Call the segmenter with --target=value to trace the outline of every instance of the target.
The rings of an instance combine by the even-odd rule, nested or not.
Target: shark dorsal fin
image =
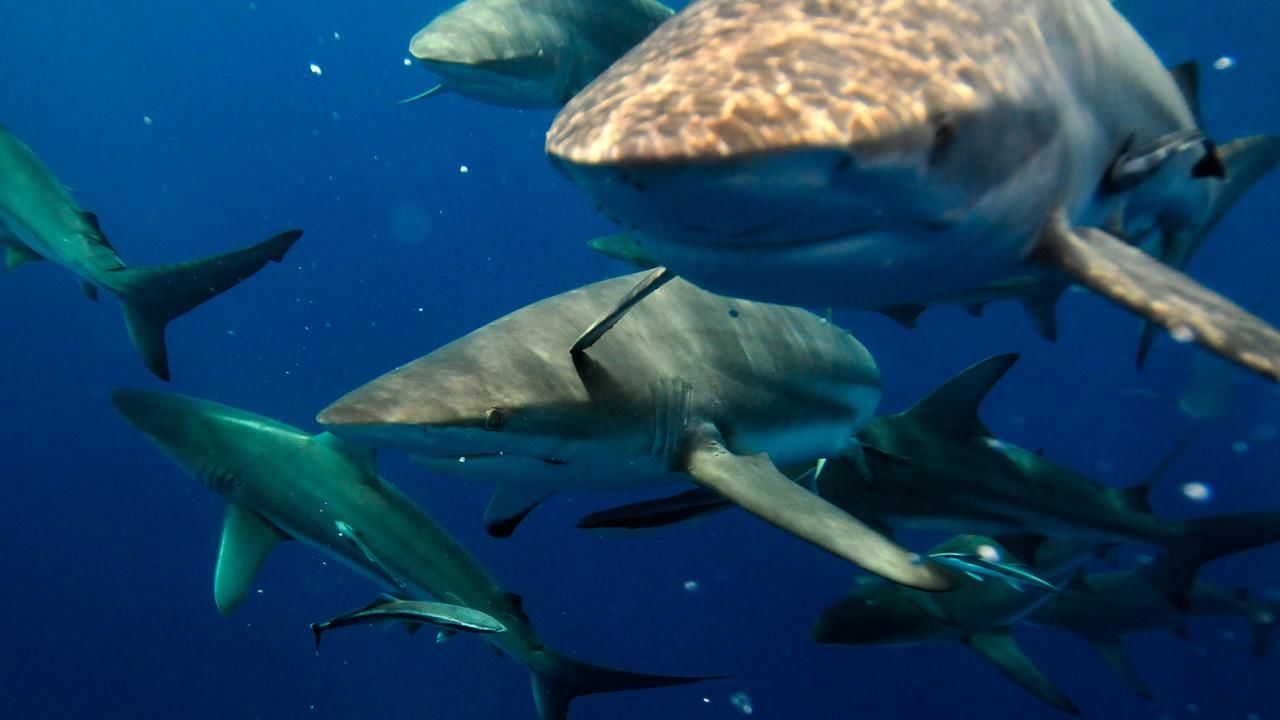
[[[242,600],[270,551],[288,536],[259,515],[234,503],[228,503],[226,507],[223,529],[216,566],[214,588],[215,602],[220,613],[229,616]]]
[[[1185,62],[1170,68],[1170,73],[1182,94],[1185,101],[1191,110],[1198,125],[1202,125],[1199,98],[1200,77],[1199,66],[1195,60]]]
[[[312,437],[312,441],[329,449],[341,455],[366,473],[366,479],[375,483],[378,479],[376,469],[376,449],[354,443],[328,432],[323,432]]]
[[[909,417],[924,422],[950,434],[968,437],[992,435],[978,418],[978,407],[994,385],[1009,370],[1019,357],[1015,352],[990,357],[962,371],[922,400],[905,413]]]

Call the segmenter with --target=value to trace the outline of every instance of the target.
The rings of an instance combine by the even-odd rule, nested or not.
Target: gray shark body
[[[445,89],[491,104],[516,107],[559,107],[672,14],[671,10],[655,0],[621,0],[599,3],[576,0],[468,0],[443,13],[412,37],[409,50],[417,61],[440,78],[441,84],[428,94]]]
[[[547,719],[565,718],[571,698],[584,694],[656,687],[693,682],[698,679],[636,674],[588,665],[558,654],[545,647],[522,610],[519,597],[506,592],[452,536],[406,496],[375,473],[373,453],[326,433],[314,436],[267,418],[207,401],[179,395],[141,391],[118,391],[112,396],[116,408],[167,455],[228,502],[215,576],[214,595],[218,610],[229,615],[241,601],[270,550],[283,540],[298,539],[334,557],[400,595],[418,599],[434,599],[474,610],[503,629],[483,636],[530,670],[540,717]]]
[[[30,261],[49,260],[76,274],[89,297],[96,300],[98,287],[106,290],[120,299],[131,338],[145,364],[160,378],[168,380],[169,371],[164,332],[166,323],[254,274],[269,261],[280,261],[302,232],[290,231],[244,249],[196,261],[156,267],[127,267],[102,233],[96,216],[81,209],[48,167],[22,141],[0,125],[0,245],[8,270]]]
[[[860,565],[901,582],[940,590],[947,576],[788,480],[776,467],[810,462],[845,448],[854,432],[871,417],[880,395],[878,371],[869,353],[850,335],[803,310],[718,297],[679,280],[662,287],[605,335],[589,356],[566,352],[577,333],[639,279],[626,275],[561,294],[523,308],[355,390],[320,413],[319,421],[336,433],[364,443],[406,451],[431,469],[500,483],[489,520],[518,519],[540,499],[559,489],[619,490],[693,480],[776,525]]]
[[[553,160],[613,218],[639,232],[650,257],[715,292],[777,302],[872,309],[943,300],[1025,272],[1028,265],[1053,268],[1145,317],[1269,377],[1280,377],[1280,332],[1120,239],[1158,233],[1173,247],[1190,247],[1186,237],[1213,215],[1223,165],[1210,143],[1201,141],[1194,109],[1177,81],[1108,0],[953,0],[905,3],[886,0],[697,0],[620,60],[561,110],[545,145]]]

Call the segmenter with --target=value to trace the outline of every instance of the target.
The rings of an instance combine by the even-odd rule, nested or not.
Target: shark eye
[[[487,431],[495,431],[500,429],[504,422],[505,418],[501,410],[497,408],[491,408],[485,412],[484,421],[484,429]]]

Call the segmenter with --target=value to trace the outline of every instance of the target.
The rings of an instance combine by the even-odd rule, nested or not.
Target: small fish
[[[340,520],[334,523],[340,537],[347,541],[364,555],[371,565],[375,567],[389,580],[402,589],[406,589],[408,584],[384,564],[382,560],[375,555],[351,525]]]
[[[504,632],[508,629],[503,623],[486,613],[460,605],[437,602],[402,600],[384,595],[365,607],[339,615],[327,621],[310,625],[318,652],[322,635],[329,630],[357,625],[399,621],[406,623],[412,632],[422,623],[442,627],[441,634],[461,632],[488,633]]]
[[[1058,592],[1055,586],[1031,572],[1020,562],[1002,560],[999,551],[992,545],[981,545],[973,552],[939,552],[928,554],[927,559],[954,570],[958,571],[979,582],[983,582],[988,578],[1003,580],[1015,589],[1022,590],[1029,586],[1051,592]]]

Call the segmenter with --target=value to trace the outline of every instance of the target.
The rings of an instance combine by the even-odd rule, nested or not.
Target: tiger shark
[[[65,268],[78,277],[87,296],[96,301],[99,287],[120,299],[130,337],[145,365],[162,380],[170,379],[164,331],[169,322],[251,276],[269,262],[279,262],[302,234],[301,230],[291,230],[249,247],[199,260],[153,267],[128,267],[102,233],[97,217],[78,206],[65,186],[26,144],[0,125],[0,243],[6,268],[11,270],[27,262],[49,260]]]
[[[951,577],[798,485],[777,469],[840,452],[874,411],[881,395],[879,372],[869,352],[850,334],[801,309],[719,297],[678,279],[661,287],[605,334],[591,355],[564,352],[580,329],[641,280],[642,273],[602,281],[534,303],[356,389],[323,410],[317,420],[333,433],[374,447],[405,450],[430,470],[499,483],[486,519],[492,534],[505,535],[543,498],[562,489],[610,491],[694,481],[782,529],[892,581],[932,590],[947,589]]]
[[[559,107],[671,15],[673,11],[656,0],[612,0],[604,4],[581,0],[466,0],[438,16],[412,37],[409,49],[412,56],[440,79],[440,84],[403,102],[411,102],[450,90],[485,103],[522,108]]]
[[[571,699],[581,695],[686,684],[709,678],[660,676],[621,671],[583,663],[548,649],[533,629],[518,596],[503,590],[467,550],[415,503],[375,472],[373,452],[326,433],[315,435],[253,413],[178,394],[121,389],[111,396],[116,409],[159,449],[227,502],[214,580],[214,600],[221,614],[229,615],[241,602],[270,551],[282,541],[296,539],[340,560],[402,597],[446,602],[429,606],[435,623],[450,628],[479,626],[485,639],[529,669],[539,717],[545,720],[566,719]],[[428,619],[421,604],[410,604],[415,623]]]
[[[664,267],[713,292],[771,302],[873,309],[938,301],[1039,267],[1056,271],[1173,332],[1270,378],[1280,380],[1280,331],[1126,241],[1154,233],[1171,249],[1191,246],[1185,238],[1213,214],[1228,169],[1199,126],[1189,93],[1109,0],[814,0],[696,0],[620,59],[560,110],[546,138],[548,156],[611,218],[643,235],[646,249]],[[620,302],[608,315],[625,313],[633,303]]]

